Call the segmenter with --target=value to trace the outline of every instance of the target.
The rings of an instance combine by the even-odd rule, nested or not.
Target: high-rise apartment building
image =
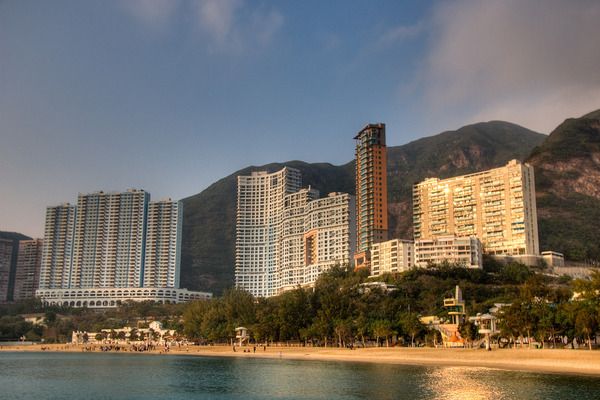
[[[131,189],[125,192],[99,192],[78,195],[77,207],[68,204],[47,208],[44,248],[39,289],[37,293],[43,300],[53,304],[95,307],[113,307],[126,300],[172,302],[208,298],[212,294],[179,289],[180,251],[182,215],[181,203],[169,200],[150,202],[150,194],[142,190]]]
[[[332,193],[323,198],[319,198],[319,192],[311,188],[300,189],[301,178],[299,170],[285,168],[275,173],[255,172],[249,176],[238,176],[238,192],[236,236],[236,287],[245,290],[258,297],[269,297],[299,286],[313,285],[320,274],[335,265],[348,263],[353,253],[354,235],[354,197],[343,193]]]
[[[74,243],[71,277],[71,286],[84,288],[99,287],[142,287],[143,268],[145,245],[146,216],[150,197],[148,193],[142,190],[131,189],[125,192],[106,193],[100,192],[79,195],[77,204],[76,233]]]
[[[54,289],[69,288],[71,284],[71,268],[75,230],[76,206],[67,203],[58,206],[48,207],[46,211],[46,215],[44,237],[44,243],[42,253],[42,262],[39,281],[39,288]]]
[[[319,197],[319,192],[311,188],[306,188],[285,196],[279,232],[279,237],[276,261],[276,293],[278,293],[282,287],[293,288],[304,283],[305,263],[304,239],[306,212],[306,206]]]
[[[148,212],[145,251],[145,257],[143,277],[143,286],[156,287],[179,287],[180,255],[181,250],[182,208],[181,203],[169,200],[149,203]]]
[[[371,251],[371,265],[370,276],[379,276],[386,273],[397,273],[404,272],[414,267],[415,259],[415,255],[414,242],[406,240],[394,239],[373,244]]]
[[[42,243],[42,239],[31,239],[23,235],[15,233],[0,239],[0,303],[6,303],[23,300],[34,297],[35,291],[38,287],[40,274]]]
[[[297,192],[301,186],[301,172],[288,166],[277,172],[269,173],[265,171],[254,172],[249,176],[238,176],[236,231],[236,246],[235,277],[236,287],[247,291],[258,297],[268,297],[276,294],[276,272],[278,253],[278,244],[280,237],[280,225],[283,215],[285,195]]]
[[[533,166],[512,160],[506,166],[472,174],[445,179],[430,178],[413,186],[413,214],[415,239],[429,239],[451,235],[462,237],[475,236],[481,240],[484,253],[498,256],[539,255],[539,248],[534,175]]]
[[[14,257],[13,252],[14,247],[13,240],[0,239],[0,303],[3,303],[12,300],[9,294],[9,290],[10,278],[12,272],[13,266],[13,261]]]
[[[33,239],[31,240],[23,240],[19,241],[19,246],[15,276],[14,295],[14,300],[19,301],[35,297],[35,293],[39,286],[39,281],[41,265],[43,242],[41,239]]]
[[[355,259],[355,268],[369,267],[370,249],[374,243],[386,241],[388,236],[387,191],[387,158],[385,124],[369,124],[358,133],[354,138],[356,142],[356,193],[357,241]]]
[[[350,261],[354,252],[355,234],[355,211],[354,196],[344,193],[333,192],[322,198],[312,198],[304,195],[305,204],[302,208],[298,203],[294,212],[288,214],[287,205],[282,223],[282,237],[279,255],[278,270],[279,281],[278,288],[279,293],[302,286],[312,286],[321,274],[335,265],[347,265]],[[289,226],[293,226],[293,230],[287,230]]]

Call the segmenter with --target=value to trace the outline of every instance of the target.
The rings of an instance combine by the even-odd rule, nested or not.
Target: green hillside
[[[534,166],[536,177],[536,189],[541,250],[549,249],[561,252],[570,260],[596,263],[600,262],[600,110],[578,118],[571,118],[566,120],[553,131],[545,142],[534,150],[527,161]]]
[[[546,136],[507,122],[494,121],[466,126],[456,131],[450,131],[418,140],[402,146],[388,147],[388,177],[390,208],[390,227],[394,237],[412,237],[411,187],[413,183],[430,176],[445,177],[500,166],[513,158],[524,159],[536,145],[540,145]],[[183,199],[184,209],[181,286],[193,289],[220,292],[234,283],[235,217],[237,176],[259,170],[276,171],[287,165],[302,171],[303,185],[311,185],[323,194],[333,191],[354,193],[354,161],[338,167],[328,164],[308,164],[299,160],[256,167],[248,167],[218,181],[199,194]]]

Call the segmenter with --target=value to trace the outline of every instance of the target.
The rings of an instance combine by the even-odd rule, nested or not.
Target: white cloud
[[[242,0],[198,0],[192,3],[199,29],[210,38],[211,42],[210,48],[214,51],[230,53],[240,53],[250,48],[268,45],[283,25],[283,16],[277,10],[258,8],[249,11]]]
[[[121,2],[122,7],[136,19],[151,29],[163,29],[169,22],[177,8],[181,5],[179,0],[125,0]]]
[[[239,40],[236,31],[234,23],[237,12],[242,5],[241,0],[200,0],[193,3],[200,27],[219,45],[223,45],[229,42]]]
[[[425,26],[424,21],[420,21],[415,24],[411,25],[401,25],[390,28],[379,37],[379,45],[384,46],[396,44],[400,42],[404,42],[405,40],[414,38],[418,36],[423,33]]]
[[[542,132],[549,132],[565,118],[580,115],[600,107],[600,3],[593,1],[563,1],[557,0],[533,1],[511,0],[478,2],[466,0],[440,4],[436,7],[431,20],[430,46],[420,80],[425,90],[426,101],[434,114],[450,114],[467,110],[473,120],[505,119]]]
[[[239,54],[251,49],[255,49],[269,45],[283,25],[284,19],[282,14],[277,10],[260,6],[252,7],[243,0],[122,0],[120,4],[122,9],[143,25],[152,30],[159,31],[169,27],[176,23],[190,23],[189,29],[192,34],[200,34],[205,41],[209,50],[215,52]],[[189,14],[191,18],[185,18],[175,13],[179,10]]]

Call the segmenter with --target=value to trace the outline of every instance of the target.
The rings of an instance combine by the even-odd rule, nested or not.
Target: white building
[[[125,192],[106,193],[102,191],[88,194],[78,194],[77,211],[70,287],[79,288],[142,287],[145,235],[147,211],[150,195],[142,190],[131,189]]]
[[[288,166],[275,173],[268,173],[264,171],[254,172],[249,176],[238,176],[236,231],[235,283],[237,288],[245,290],[257,297],[268,297],[277,294],[276,281],[276,273],[278,254],[278,244],[280,236],[280,226],[284,208],[284,199],[288,194],[297,192],[301,185],[301,172]]]
[[[371,251],[371,267],[370,276],[378,276],[387,273],[398,273],[406,271],[415,266],[415,247],[413,241],[395,239],[387,241],[373,244]]]
[[[341,193],[332,193],[327,197],[319,199],[319,192],[311,188],[300,189],[301,177],[298,170],[286,167],[276,173],[254,172],[251,176],[238,176],[238,192],[236,238],[236,287],[245,290],[258,297],[270,297],[289,289],[313,284],[319,275],[334,265],[348,263],[353,252],[355,225],[353,196]]]
[[[61,205],[47,208],[46,215],[43,248],[39,284],[39,288],[54,289],[69,288],[71,283],[71,270],[76,212],[76,206],[67,203]]]
[[[306,207],[310,202],[319,197],[319,192],[311,188],[307,188],[285,196],[284,205],[279,232],[280,237],[278,243],[277,249],[276,270],[276,293],[280,293],[281,287],[294,288],[300,285],[304,284],[305,264],[304,238],[306,213]]]
[[[293,289],[299,286],[312,286],[321,274],[336,265],[344,265],[350,263],[354,253],[356,225],[354,196],[344,193],[333,192],[326,197],[308,201],[303,208],[303,214],[290,218],[295,221],[296,232],[290,240],[282,241],[282,256],[291,256],[279,262],[279,274],[280,278],[278,292]],[[284,218],[282,225],[286,226],[289,218]],[[298,220],[303,220],[301,226]],[[294,272],[288,275],[289,270]]]
[[[178,288],[180,281],[180,264],[182,217],[182,203],[168,200],[155,202],[150,202],[148,207],[144,265],[143,280],[143,286],[154,287],[165,287]]]
[[[430,239],[421,239],[415,241],[415,265],[418,267],[425,267],[429,264],[439,264],[444,262],[448,262],[452,264],[459,264],[471,268],[482,268],[482,246],[480,241],[475,237],[466,237],[447,236]]]
[[[79,194],[77,206],[63,205],[56,207],[48,207],[47,212],[40,284],[37,296],[47,302],[72,306],[113,307],[128,299],[177,302],[193,298],[209,298],[211,293],[191,292],[179,288],[180,251],[182,213],[181,204],[170,200],[150,203],[150,194],[142,190],[132,189],[125,192]],[[107,289],[124,289],[119,291],[112,291]],[[140,291],[134,289],[149,289]]]

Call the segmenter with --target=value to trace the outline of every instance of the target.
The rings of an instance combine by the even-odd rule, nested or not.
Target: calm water
[[[600,379],[595,377],[569,376],[504,371],[483,368],[399,366],[355,363],[252,359],[109,354],[11,353],[0,353],[0,399],[144,399],[314,399],[464,399],[600,399]]]

